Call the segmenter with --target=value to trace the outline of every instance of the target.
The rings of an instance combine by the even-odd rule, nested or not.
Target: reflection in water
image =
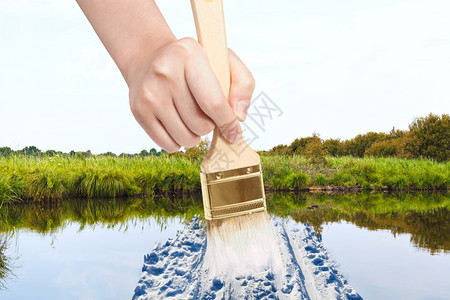
[[[10,234],[4,233],[0,233],[0,290],[6,289],[6,280],[14,276],[13,269],[14,267],[12,263],[13,259],[8,255],[8,251],[10,238]]]
[[[270,195],[271,200],[268,200],[269,210],[278,215],[286,216],[290,215],[295,220],[299,222],[309,222],[320,235],[324,223],[346,221],[370,230],[388,229],[394,235],[405,233],[411,234],[411,242],[415,247],[428,250],[432,254],[441,252],[448,253],[450,249],[450,197],[446,194],[439,194],[414,193],[410,194],[370,194],[330,195],[274,194]]]
[[[162,229],[166,226],[168,218],[176,217],[180,217],[184,220],[189,220],[196,215],[200,214],[203,210],[201,201],[195,197],[174,198],[170,197],[155,197],[153,198],[105,199],[100,200],[96,199],[76,199],[60,201],[46,201],[39,203],[17,203],[14,205],[3,207],[0,213],[0,232],[13,232],[18,229],[27,229],[31,231],[43,234],[52,234],[62,229],[69,224],[78,223],[81,231],[86,227],[104,226],[108,228],[117,228],[126,230],[126,223],[131,220],[143,220],[149,217],[153,217]]]
[[[267,200],[269,213],[282,217],[290,217],[299,222],[309,222],[320,235],[322,231],[322,225],[331,222],[346,221],[370,230],[387,229],[391,231],[394,236],[401,233],[410,233],[412,243],[417,247],[426,249],[432,253],[450,251],[450,197],[445,193],[377,194],[351,194],[337,195],[315,194],[270,193]],[[95,200],[70,200],[54,202],[43,202],[39,204],[29,203],[21,203],[9,206],[3,206],[0,212],[0,233],[11,233],[18,229],[26,229],[43,234],[53,234],[62,229],[69,224],[78,223],[81,230],[88,226],[101,226],[126,230],[126,223],[131,220],[143,220],[151,216],[156,220],[163,230],[168,218],[179,217],[186,221],[197,215],[202,215],[203,209],[201,195],[187,197],[165,197]]]
[[[299,222],[309,222],[320,235],[324,223],[346,221],[370,230],[389,229],[394,236],[401,233],[411,233],[411,243],[416,247],[427,250],[432,254],[442,252],[448,253],[450,249],[450,198],[446,193],[436,194],[417,193],[407,194],[359,194],[341,195],[274,193],[268,195],[267,201],[269,213],[282,217],[290,217]],[[161,229],[165,228],[168,219],[175,217],[188,221],[196,215],[202,215],[203,210],[201,196],[192,197],[167,197],[97,200],[70,200],[54,202],[30,203],[21,203],[3,206],[0,212],[0,288],[4,287],[6,279],[12,276],[11,258],[7,256],[8,241],[17,230],[22,229],[44,235],[53,235],[63,230],[66,226],[76,224],[81,229],[98,226],[126,231],[128,224],[139,221],[145,222],[150,217],[156,220]]]
[[[54,237],[56,233],[61,232],[68,226],[76,223],[80,231],[87,227],[94,227],[99,226],[123,231],[127,230],[128,224],[136,224],[139,219],[144,222],[156,221],[161,230],[165,229],[170,218],[177,217],[185,221],[192,219],[194,215],[198,215],[203,211],[202,202],[196,198],[188,197],[181,198],[165,197],[143,198],[97,200],[76,199],[61,201],[44,201],[40,203],[16,203],[12,205],[3,205],[0,211],[0,290],[5,289],[7,280],[15,275],[13,271],[14,267],[13,260],[7,253],[10,246],[9,242],[16,232],[22,229],[44,235]]]

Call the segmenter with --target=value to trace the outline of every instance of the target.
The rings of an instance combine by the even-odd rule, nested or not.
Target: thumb
[[[246,66],[230,48],[229,51],[229,55],[231,78],[231,83],[229,99],[230,104],[236,114],[241,122],[246,120],[247,113],[255,86],[255,82],[253,77],[250,71]]]

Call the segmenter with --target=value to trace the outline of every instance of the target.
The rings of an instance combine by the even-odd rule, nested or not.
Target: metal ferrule
[[[205,215],[206,220],[214,220],[238,216],[266,210],[266,206],[264,188],[261,168],[261,164],[242,168],[211,173],[200,173]]]

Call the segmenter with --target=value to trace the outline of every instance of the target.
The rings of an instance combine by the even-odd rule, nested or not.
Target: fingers
[[[140,68],[136,69],[130,81],[130,103],[132,111],[136,119],[150,137],[161,147],[169,152],[175,152],[182,146],[188,148],[197,145],[200,141],[200,137],[208,133],[217,127],[226,139],[233,144],[242,140],[242,132],[239,121],[245,120],[255,84],[251,73],[233,51],[229,50],[231,78],[230,102],[228,102],[201,46],[194,39],[183,39],[172,43],[160,49]]]
[[[155,143],[163,149],[170,153],[176,152],[180,149],[180,145],[173,139],[166,129],[162,124],[156,117],[152,116],[149,112],[144,119],[132,112],[135,114],[135,118],[144,130]],[[145,111],[144,109],[141,113]]]
[[[176,152],[182,146],[188,148],[193,147],[200,142],[200,136],[195,134],[185,125],[172,101],[168,100],[162,105],[157,108],[154,107],[151,100],[145,99],[140,102],[138,110],[137,108],[132,109],[136,119],[153,141],[166,151],[170,153]]]
[[[205,54],[203,51],[197,51],[186,64],[186,72],[185,77],[191,93],[200,108],[217,126],[223,135],[229,142],[234,143],[239,141],[242,133],[238,118],[229,104],[212,69],[209,64]]]
[[[230,100],[230,104],[238,117],[240,121],[245,121],[252,96],[255,86],[255,82],[253,77],[250,71],[231,49],[229,49],[229,56],[231,76]]]
[[[187,148],[195,147],[200,141],[200,136],[193,133],[186,125],[180,116],[176,108],[173,104],[163,109],[163,111],[157,112],[157,117],[165,128],[169,134],[177,144],[181,145]]]
[[[186,84],[183,84],[177,88],[179,89],[173,93],[175,93],[173,100],[175,107],[184,123],[189,129],[193,133],[199,136],[203,136],[211,132],[215,127],[214,123],[200,108],[195,100]]]
[[[159,146],[166,151],[170,153],[173,153],[179,150],[181,146],[180,145],[182,144],[177,143],[171,136],[167,130],[163,125],[158,119],[155,119],[148,131],[144,126],[144,129],[153,141]]]

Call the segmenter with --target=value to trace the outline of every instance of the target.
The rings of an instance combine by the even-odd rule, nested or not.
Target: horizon
[[[7,146],[0,145],[0,149],[6,147],[10,148],[13,151],[22,151],[30,147],[34,147],[42,153],[44,153],[47,151],[55,151],[58,153],[69,154],[72,152],[89,152],[93,155],[102,155],[112,153],[119,157],[121,154],[132,155],[139,155],[143,151],[149,151],[156,150],[156,152],[160,154],[161,152],[166,151],[158,146],[146,149],[141,149],[134,153],[116,152],[109,150],[102,152],[94,152],[89,149],[75,150],[65,151],[54,149],[42,149],[35,145],[28,145],[21,148],[14,149],[14,148]],[[352,140],[356,137],[360,135],[365,135],[369,133],[373,133],[373,131],[369,131],[364,133],[360,133],[348,139],[344,139],[329,137],[331,138],[325,139],[321,138],[320,133],[313,132],[311,135],[307,136],[297,137],[292,141],[285,144],[280,144],[272,146],[266,149],[255,149],[255,151],[260,151],[264,152],[272,150],[275,147],[284,145],[288,146],[292,144],[295,140],[305,138],[316,136],[320,138],[322,141],[331,140],[337,140],[341,142]],[[407,133],[410,129],[404,130],[393,127],[392,126],[391,130],[384,132],[374,132],[377,133],[381,133],[388,134],[394,130],[400,130]],[[211,135],[208,135],[204,137],[203,136],[202,141],[207,140],[209,143],[211,140]],[[184,153],[187,149],[183,147],[175,153]],[[418,118],[414,118],[411,122],[412,122]],[[426,116],[422,116],[421,118]]]

